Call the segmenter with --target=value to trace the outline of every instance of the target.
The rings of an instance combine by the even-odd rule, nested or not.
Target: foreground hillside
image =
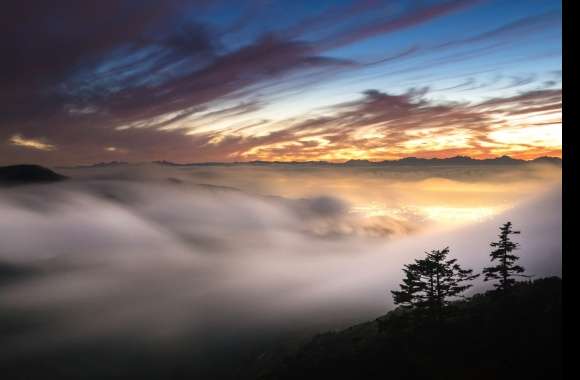
[[[199,352],[199,341],[184,339],[181,349],[169,351],[164,355],[135,341],[124,339],[106,339],[97,344],[72,346],[68,349],[57,348],[45,353],[19,355],[13,347],[5,346],[0,363],[2,379],[134,379],[249,379],[272,380],[301,379],[449,379],[557,379],[562,377],[561,279],[554,277],[518,285],[510,296],[500,297],[487,293],[456,304],[454,310],[439,323],[425,322],[412,313],[398,309],[376,320],[351,327],[343,331],[321,334],[310,340],[288,336],[274,342],[274,338],[239,339],[231,338],[203,354]],[[9,341],[12,334],[40,322],[11,315],[0,309],[0,340]],[[27,273],[6,267],[0,273],[5,281],[14,281]]]
[[[474,296],[470,300],[456,303],[445,318],[439,323],[429,322],[414,313],[398,309],[374,321],[358,325],[339,332],[331,332],[319,335],[303,346],[289,352],[264,354],[256,363],[249,378],[268,379],[446,379],[560,379],[562,372],[561,278],[552,277],[518,284],[511,294],[501,297],[491,292]]]

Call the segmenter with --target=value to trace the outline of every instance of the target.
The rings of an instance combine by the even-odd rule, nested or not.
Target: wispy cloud
[[[55,146],[40,140],[30,139],[25,138],[18,134],[14,134],[9,140],[9,143],[13,145],[26,148],[39,150],[46,151],[51,151],[57,148]]]

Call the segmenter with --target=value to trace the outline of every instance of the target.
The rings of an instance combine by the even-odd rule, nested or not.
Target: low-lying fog
[[[430,250],[448,247],[464,266],[479,270],[488,263],[489,242],[496,238],[499,225],[510,219],[521,232],[519,256],[528,273],[539,277],[561,273],[561,168],[547,165],[443,167],[351,168],[279,166],[209,166],[175,167],[156,165],[130,165],[113,167],[56,170],[72,178],[66,182],[0,189],[0,311],[43,317],[41,324],[8,334],[9,347],[42,348],[43,342],[53,345],[118,334],[166,342],[185,334],[207,338],[220,331],[293,328],[331,328],[378,317],[393,307],[389,292],[400,282],[402,265]],[[479,281],[477,290],[490,286]]]

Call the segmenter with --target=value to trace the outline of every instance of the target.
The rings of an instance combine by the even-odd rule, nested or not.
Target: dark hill
[[[471,300],[456,303],[448,316],[440,323],[422,321],[412,312],[398,309],[374,321],[361,324],[339,332],[331,332],[319,335],[300,348],[284,354],[272,352],[260,357],[248,378],[277,380],[288,379],[446,379],[562,379],[561,279],[554,277],[517,285],[511,294],[501,297],[491,292],[474,296]]]
[[[39,183],[47,183],[60,181],[68,178],[44,167],[36,165],[14,165],[8,166],[0,167],[0,185],[17,185]]]

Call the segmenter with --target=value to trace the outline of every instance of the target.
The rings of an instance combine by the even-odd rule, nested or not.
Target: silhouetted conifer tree
[[[405,265],[403,270],[405,275],[399,291],[391,291],[395,304],[410,308],[425,308],[440,316],[442,309],[447,303],[449,298],[460,297],[463,292],[473,285],[465,283],[474,279],[480,274],[473,275],[473,269],[462,269],[455,259],[448,259],[449,247],[442,250],[433,250],[423,259],[416,259],[414,263]]]
[[[490,254],[492,262],[496,261],[498,263],[494,266],[483,268],[484,277],[484,281],[495,280],[500,280],[494,286],[499,290],[508,290],[515,282],[514,276],[529,277],[521,274],[525,269],[521,266],[515,264],[519,257],[511,253],[518,248],[519,244],[511,241],[510,236],[514,234],[520,234],[520,231],[514,231],[512,228],[512,223],[508,221],[500,228],[499,241],[490,243],[491,247],[495,248]]]

